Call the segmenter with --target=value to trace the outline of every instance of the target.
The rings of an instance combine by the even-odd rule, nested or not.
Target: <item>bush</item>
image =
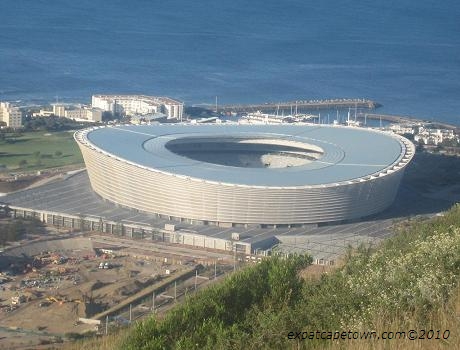
[[[54,156],[51,154],[42,154],[41,153],[40,158],[45,159],[45,158],[48,159],[52,158]]]
[[[65,334],[65,338],[69,339],[70,340],[77,340],[85,338],[86,337],[82,334],[74,332],[69,332]]]
[[[243,339],[245,334],[252,334],[251,329],[247,329],[247,318],[253,319],[253,314],[270,307],[271,312],[274,316],[282,309],[295,304],[295,298],[300,297],[302,290],[302,284],[298,272],[310,264],[313,260],[308,256],[296,256],[285,259],[275,257],[263,261],[258,265],[236,272],[223,282],[202,291],[171,311],[161,323],[153,319],[137,324],[124,344],[122,349],[155,349],[159,348],[198,349],[214,349],[217,343],[225,342],[229,339]]]
[[[298,347],[303,348],[324,348],[324,341],[311,340],[301,343],[290,342],[287,338],[288,332],[299,331],[324,330],[328,331],[377,329],[388,320],[396,320],[395,324],[402,324],[409,319],[419,325],[427,325],[427,318],[435,310],[446,308],[454,293],[458,288],[460,272],[460,204],[456,206],[443,217],[426,222],[417,222],[386,241],[376,251],[363,246],[349,254],[344,267],[329,274],[323,274],[319,279],[304,281],[299,278],[298,271],[312,262],[309,257],[297,256],[285,259],[274,257],[235,273],[218,285],[214,285],[190,298],[167,314],[163,320],[158,321],[153,318],[137,324],[119,346],[124,349],[277,349]]]

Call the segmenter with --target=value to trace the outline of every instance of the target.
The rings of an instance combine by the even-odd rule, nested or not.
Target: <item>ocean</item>
[[[460,1],[408,0],[280,1],[268,0],[196,1],[174,0],[169,1],[125,0],[0,0],[0,100],[15,101],[26,104],[60,101],[89,103],[92,93],[137,93],[168,96],[182,100],[187,104],[213,104],[217,95],[219,104],[264,102],[330,98],[369,98],[382,104],[381,113],[406,115],[460,125]]]

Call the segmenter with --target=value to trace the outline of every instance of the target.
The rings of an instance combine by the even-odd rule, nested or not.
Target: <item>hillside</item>
[[[339,346],[344,349],[390,348],[403,349],[451,349],[460,347],[458,337],[460,306],[459,287],[460,265],[460,204],[441,217],[428,221],[418,221],[400,228],[400,232],[377,249],[373,250],[363,247],[357,251],[350,251],[343,266],[318,278],[301,279],[300,274],[312,261],[309,257],[298,256],[287,259],[272,258],[234,274],[221,283],[201,292],[173,310],[162,320],[149,319],[117,335],[101,340],[94,340],[72,345],[69,349],[97,348],[102,349],[286,349],[319,349]],[[351,339],[355,336],[373,338],[385,336],[396,338],[391,340],[373,339]],[[403,334],[395,332],[405,332],[405,337],[416,336],[417,340],[397,339]],[[316,339],[321,337],[338,339]]]

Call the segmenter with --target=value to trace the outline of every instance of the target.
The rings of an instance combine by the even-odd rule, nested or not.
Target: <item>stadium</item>
[[[414,145],[403,137],[369,129],[337,126],[309,125],[198,125],[161,124],[156,125],[98,127],[75,132],[75,137],[83,155],[93,190],[105,200],[174,221],[226,227],[245,226],[272,227],[292,227],[318,223],[345,222],[376,214],[391,205],[395,198],[405,167],[414,156]]]

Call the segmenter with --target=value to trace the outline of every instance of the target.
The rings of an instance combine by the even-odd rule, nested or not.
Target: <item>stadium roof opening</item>
[[[204,137],[196,136],[180,138],[169,141],[165,145],[166,149],[178,155],[202,162],[236,167],[253,168],[279,168],[297,166],[303,165],[318,159],[324,152],[320,147],[300,142],[263,136],[252,135],[227,137],[223,135],[214,135]]]

